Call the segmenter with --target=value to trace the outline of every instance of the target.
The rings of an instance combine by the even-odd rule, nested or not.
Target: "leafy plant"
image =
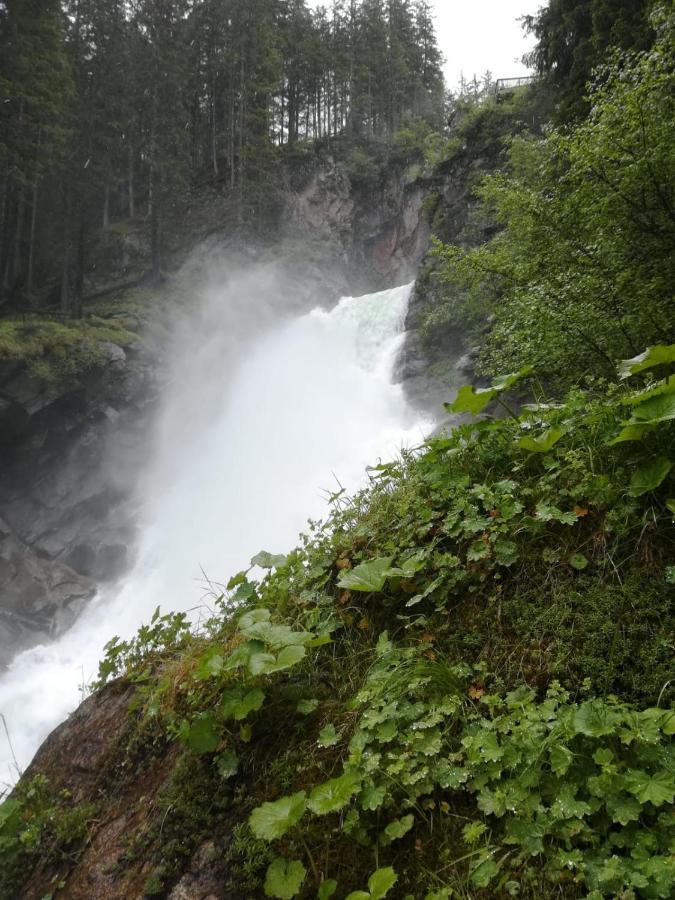
[[[368,881],[368,891],[357,891],[349,894],[346,900],[380,900],[385,897],[397,882],[398,878],[392,867],[384,867],[376,870],[370,877]]]
[[[306,869],[299,860],[288,861],[277,857],[270,865],[267,871],[264,885],[265,895],[282,900],[290,900],[298,894],[306,877]]]

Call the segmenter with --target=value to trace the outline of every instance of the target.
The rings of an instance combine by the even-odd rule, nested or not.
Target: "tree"
[[[0,228],[0,303],[12,295],[26,295],[32,299],[41,185],[46,177],[62,165],[69,144],[71,104],[73,93],[72,72],[65,39],[63,14],[58,0],[15,0],[6,5],[0,19],[0,43],[2,63],[0,73],[0,182],[2,193]]]
[[[572,128],[559,128],[542,141],[517,140],[511,148],[511,171],[486,178],[481,194],[504,229],[488,244],[466,254],[446,248],[447,272],[463,275],[473,295],[490,294],[495,318],[482,362],[490,371],[508,371],[530,363],[542,374],[562,383],[570,373],[589,372],[612,375],[616,359],[635,355],[648,345],[675,341],[675,306],[672,292],[675,281],[675,156],[671,128],[675,117],[675,21],[660,10],[652,19],[658,37],[651,51],[615,55],[611,63],[600,70],[598,82],[591,92],[590,116]]]
[[[527,60],[549,84],[556,89],[559,107],[558,116],[560,121],[580,118],[588,112],[589,106],[585,99],[586,89],[594,68],[605,60],[608,48],[646,50],[654,36],[649,24],[649,11],[651,4],[646,0],[551,0],[537,15],[524,17],[524,27],[537,38],[537,45]]]

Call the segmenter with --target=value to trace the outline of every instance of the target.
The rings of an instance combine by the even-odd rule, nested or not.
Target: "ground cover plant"
[[[249,570],[234,575],[209,620],[195,631],[184,615],[157,613],[130,643],[112,639],[100,671],[100,685],[119,677],[136,686],[134,731],[179,748],[181,761],[165,804],[185,816],[175,838],[163,822],[135,836],[129,853],[149,853],[155,865],[145,893],[160,897],[176,877],[191,841],[236,822],[231,862],[233,885],[246,885],[251,897],[374,897],[669,897],[675,884],[672,850],[673,753],[672,610],[675,563],[673,444],[675,346],[656,346],[621,365],[616,383],[594,382],[557,402],[544,402],[528,370],[460,393],[450,409],[473,414],[467,424],[371,471],[371,485],[355,497],[335,496],[327,522],[315,524],[287,557],[263,552],[250,562],[267,574],[257,581]],[[0,851],[8,871],[19,871],[44,842],[57,850],[54,807],[84,822],[60,797],[37,813],[21,791],[1,808]],[[514,391],[529,383],[534,400],[515,412]]]

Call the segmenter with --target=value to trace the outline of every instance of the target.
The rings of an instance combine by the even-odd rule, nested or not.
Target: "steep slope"
[[[668,848],[671,835],[673,713],[668,708],[672,646],[672,475],[659,463],[673,439],[671,422],[653,431],[639,463],[611,442],[621,428],[626,403],[649,402],[624,387],[607,398],[576,392],[561,406],[537,405],[516,419],[476,421],[375,472],[371,487],[350,501],[337,497],[329,522],[317,526],[289,556],[255,558],[270,573],[258,584],[245,571],[233,577],[211,620],[193,635],[181,616],[156,616],[131,644],[112,643],[100,671],[104,687],[49,739],[2,812],[3,888],[7,897],[264,897],[383,897],[617,896],[670,897],[675,874]],[[482,394],[464,390],[454,405],[456,413],[505,397],[513,378]],[[630,362],[627,373],[658,364],[670,347]],[[672,398],[672,381],[655,386]]]

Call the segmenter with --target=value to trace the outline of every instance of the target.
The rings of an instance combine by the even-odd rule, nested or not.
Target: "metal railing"
[[[510,91],[520,87],[532,84],[537,80],[536,76],[520,76],[522,77],[506,78],[497,79],[495,86],[495,93],[498,94],[506,91]]]

